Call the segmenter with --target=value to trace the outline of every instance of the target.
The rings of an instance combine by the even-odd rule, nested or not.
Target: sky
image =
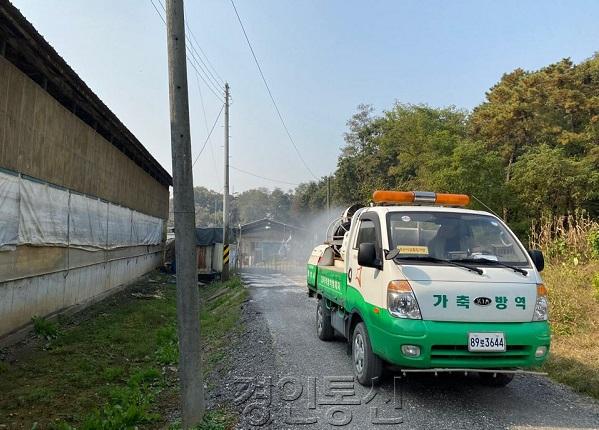
[[[395,101],[471,109],[484,100],[485,92],[507,72],[519,67],[532,71],[568,56],[577,63],[599,51],[599,1],[479,1],[234,0],[273,95],[295,143],[313,173],[319,178],[334,172],[348,121],[359,103],[372,104],[378,113],[391,108]],[[166,28],[149,0],[11,0],[76,72],[170,173],[171,163],[166,38]],[[296,154],[270,100],[229,0],[186,0],[186,20],[193,35],[219,76],[231,86],[230,134],[230,164],[238,169],[279,182],[260,178],[231,169],[231,193],[258,187],[292,189],[294,184],[314,179]],[[197,156],[222,106],[223,97],[217,98],[197,76],[188,63],[188,73],[193,157]],[[224,124],[221,115],[212,135],[194,167],[194,185],[222,191]],[[160,0],[152,0],[161,11]]]

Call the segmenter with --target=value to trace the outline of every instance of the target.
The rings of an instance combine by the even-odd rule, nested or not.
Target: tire
[[[355,327],[352,337],[352,361],[356,378],[361,385],[368,386],[377,385],[380,381],[383,369],[383,363],[381,359],[373,353],[368,334],[364,323],[360,322]]]
[[[316,325],[317,335],[320,340],[327,341],[332,340],[334,336],[334,330],[331,323],[331,314],[329,309],[327,309],[324,298],[320,298],[318,302],[316,316]]]
[[[479,375],[480,380],[483,385],[494,387],[505,387],[513,380],[514,374],[508,373],[496,373],[496,374],[484,372],[480,372]]]

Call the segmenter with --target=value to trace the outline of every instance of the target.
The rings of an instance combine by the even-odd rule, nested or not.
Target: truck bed
[[[318,269],[321,270],[321,269],[334,271],[339,272],[344,272],[345,270],[344,263],[343,261],[339,261],[340,264],[338,266],[337,264],[332,266],[318,266]]]
[[[347,278],[343,261],[339,261],[339,264],[331,266],[317,266],[316,280],[315,285],[317,291],[330,300],[340,305],[343,305],[345,291],[347,287]]]

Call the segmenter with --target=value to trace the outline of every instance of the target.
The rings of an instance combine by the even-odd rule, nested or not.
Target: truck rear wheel
[[[364,323],[360,322],[355,327],[352,338],[352,358],[355,374],[357,379],[360,384],[367,386],[375,385],[379,383],[383,368],[383,364],[381,359],[373,353],[368,334]]]
[[[320,340],[327,341],[333,339],[334,335],[334,330],[331,323],[331,314],[329,309],[327,309],[324,298],[322,298],[318,301],[316,317],[317,329],[317,335]]]
[[[479,375],[480,380],[483,385],[491,386],[496,387],[503,387],[509,384],[513,379],[514,375],[511,373],[496,373],[496,374],[484,372],[480,372]]]

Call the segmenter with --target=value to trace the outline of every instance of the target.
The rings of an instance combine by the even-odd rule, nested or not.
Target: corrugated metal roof
[[[300,227],[291,225],[278,221],[267,218],[262,219],[258,220],[242,225],[241,228],[242,233],[248,231],[256,229],[261,229],[267,227],[273,227],[288,230],[304,230]]]

